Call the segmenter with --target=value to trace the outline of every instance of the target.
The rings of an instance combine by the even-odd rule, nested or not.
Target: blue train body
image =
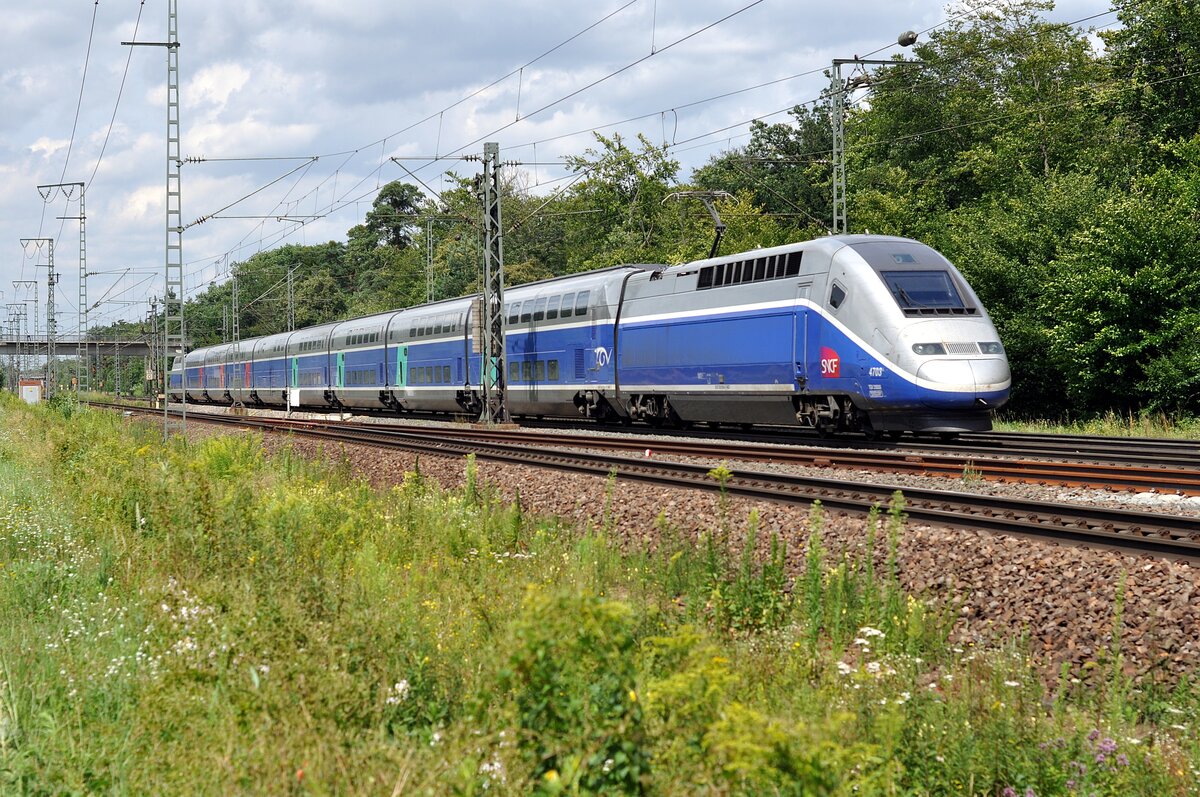
[[[673,266],[622,266],[509,288],[505,295],[506,377],[510,412],[517,416],[573,416],[677,425],[695,422],[798,425],[824,431],[953,433],[991,428],[991,411],[1008,400],[1009,366],[993,324],[962,275],[936,251],[913,240],[880,236],[838,236]],[[171,395],[191,401],[297,408],[334,407],[475,413],[481,407],[480,356],[473,351],[472,297],[466,297],[191,352],[171,373]]]

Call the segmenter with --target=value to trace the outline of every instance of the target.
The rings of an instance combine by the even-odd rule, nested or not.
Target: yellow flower
[[[552,769],[545,773],[543,777],[547,782],[553,783],[559,781],[559,773],[555,770]]]
[[[628,695],[630,702],[635,703],[637,702],[637,693],[632,689],[628,691]]]

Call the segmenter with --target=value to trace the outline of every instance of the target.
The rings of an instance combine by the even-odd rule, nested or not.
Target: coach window
[[[552,320],[558,317],[561,296],[554,296],[549,299],[546,311],[546,320]]]
[[[835,282],[831,289],[829,297],[829,303],[830,307],[836,310],[842,305],[846,297],[846,292],[839,284]]]
[[[548,377],[549,381],[559,381],[559,364],[558,360],[550,360],[548,363]]]
[[[510,383],[520,382],[520,363],[515,361],[509,363],[509,379]]]
[[[522,306],[520,318],[520,322],[524,323],[529,322],[531,318],[534,301],[532,299],[524,301]]]
[[[545,312],[547,301],[548,300],[544,297],[537,299],[534,307],[533,318],[534,321],[542,321],[545,317]]]
[[[532,363],[527,360],[522,362],[522,381],[527,382],[527,383],[532,381]]]
[[[507,320],[509,324],[517,323],[519,315],[519,303],[512,303],[509,307]]]
[[[534,380],[537,382],[545,382],[545,361],[539,360],[535,362]]]
[[[452,380],[451,377],[451,369],[449,365],[442,366],[443,383],[450,384]]]
[[[564,318],[570,317],[572,314],[572,309],[574,305],[575,294],[571,293],[563,295],[562,299],[560,315]]]
[[[579,316],[585,315],[587,314],[590,295],[590,291],[581,291],[576,298],[574,315]]]

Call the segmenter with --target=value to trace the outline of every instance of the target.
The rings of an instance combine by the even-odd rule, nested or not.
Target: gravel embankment
[[[900,539],[898,558],[903,588],[917,596],[952,600],[960,609],[953,636],[958,644],[983,643],[1024,633],[1045,663],[1048,678],[1054,678],[1063,662],[1076,674],[1088,675],[1085,663],[1105,658],[1112,645],[1115,599],[1121,575],[1126,574],[1126,593],[1121,640],[1126,669],[1132,676],[1174,679],[1200,664],[1200,568],[1180,563],[972,531],[928,527],[909,522]],[[624,545],[653,545],[655,524],[660,515],[681,533],[695,536],[716,526],[719,513],[716,495],[619,481],[610,507],[616,539]],[[509,500],[519,493],[523,504],[533,512],[599,525],[606,511],[606,479],[481,461],[478,474]],[[1147,510],[1146,503],[1161,502],[1165,512],[1200,515],[1200,501],[1169,496],[1123,494],[1030,485],[1016,485],[826,469],[806,469],[833,478],[991,492],[1055,502],[1095,503]],[[753,508],[759,512],[760,541],[777,534],[788,543],[789,561],[796,573],[803,567],[809,507],[733,499],[728,508],[738,535],[744,533],[745,520]],[[363,446],[341,447],[298,438],[289,441],[295,451],[310,456],[345,457],[354,471],[378,485],[397,484],[416,462],[413,454]],[[827,516],[822,532],[826,550],[861,555],[866,545],[866,522],[861,516]],[[421,456],[421,473],[448,488],[462,485],[464,464],[460,457]],[[219,433],[221,429],[190,425],[189,434]],[[268,435],[264,445],[272,450],[289,443]],[[773,469],[769,464],[749,463],[747,469]]]

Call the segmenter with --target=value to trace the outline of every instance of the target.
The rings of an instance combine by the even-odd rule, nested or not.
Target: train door
[[[396,347],[397,355],[396,380],[397,386],[404,386],[408,384],[407,377],[408,347],[403,345]]]
[[[336,359],[336,381],[335,386],[340,389],[344,387],[345,383],[345,352],[338,352]]]
[[[794,320],[794,338],[795,346],[794,359],[796,384],[802,390],[807,387],[812,371],[810,358],[810,320],[811,314],[808,302],[811,289],[811,283],[797,284]]]

